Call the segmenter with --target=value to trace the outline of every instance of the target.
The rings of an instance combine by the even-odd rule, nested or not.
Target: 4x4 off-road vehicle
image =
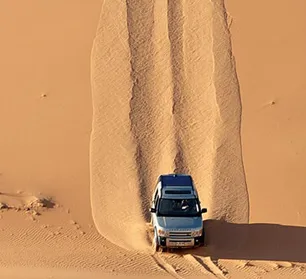
[[[199,246],[204,243],[204,234],[202,214],[207,212],[206,208],[201,208],[199,198],[191,176],[183,174],[169,174],[165,175],[160,175],[152,198],[152,205],[150,210],[151,214],[151,222],[154,232],[153,242],[152,244],[155,251],[163,250],[167,248],[187,248]]]

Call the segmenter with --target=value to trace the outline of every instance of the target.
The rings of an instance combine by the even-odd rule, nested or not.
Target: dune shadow
[[[206,230],[206,247],[202,247],[188,252],[195,255],[204,256],[209,256],[214,259],[228,259],[251,260],[269,260],[273,261],[306,262],[306,227],[290,226],[266,223],[240,224],[228,223],[223,221],[213,220],[208,220],[203,223]]]

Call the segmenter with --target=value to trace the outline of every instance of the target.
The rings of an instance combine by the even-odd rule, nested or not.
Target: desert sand
[[[306,83],[302,76],[306,69],[305,2],[301,0],[288,1],[193,0],[189,1],[129,0],[60,1],[4,1],[0,3],[1,64],[0,143],[0,278],[126,278],[306,278],[306,220],[304,168],[306,157],[304,144],[306,136],[303,126]],[[193,176],[201,198],[202,205],[208,208],[204,223],[207,231],[207,246],[169,253],[153,253],[150,244],[150,232],[148,228],[150,200],[158,174],[185,171]]]
[[[167,4],[167,1],[123,1],[110,2],[106,1],[101,16],[92,54],[93,116],[93,126],[91,146],[91,193],[93,214],[96,226],[102,235],[113,242],[126,247],[143,246],[145,241],[145,223],[154,185],[159,174],[175,172],[189,173],[193,176],[204,205],[210,208],[209,218],[235,222],[248,222],[248,200],[242,163],[240,139],[240,102],[236,75],[231,54],[229,35],[222,2],[214,4],[208,1],[197,1],[187,4],[179,1]],[[135,241],[135,234],[142,235],[142,239]]]

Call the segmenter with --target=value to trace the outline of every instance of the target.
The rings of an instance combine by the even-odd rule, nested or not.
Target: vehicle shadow
[[[299,262],[306,263],[306,227],[288,226],[268,223],[240,224],[228,223],[223,221],[213,220],[205,220],[204,225],[206,233],[206,246],[187,251],[185,252],[201,256],[209,256],[213,259],[228,259],[251,260],[265,260],[280,261]]]

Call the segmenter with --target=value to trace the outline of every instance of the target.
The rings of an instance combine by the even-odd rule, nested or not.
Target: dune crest
[[[201,197],[203,206],[208,206],[210,218],[239,222],[248,222],[248,199],[241,155],[240,136],[240,122],[241,106],[239,96],[239,86],[231,53],[230,35],[227,28],[225,8],[222,1],[142,1],[130,0],[126,1],[105,1],[103,7],[92,53],[92,82],[94,114],[91,142],[91,197],[94,220],[100,233],[111,241],[125,248],[145,249],[148,245],[145,224],[149,217],[150,198],[157,176],[162,173],[179,172],[189,173],[193,176]]]

